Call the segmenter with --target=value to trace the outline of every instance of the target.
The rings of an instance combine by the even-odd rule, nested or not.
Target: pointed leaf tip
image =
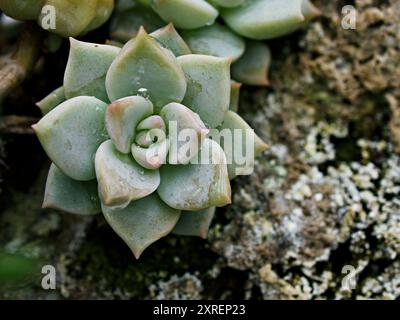
[[[162,201],[157,194],[152,194],[145,198],[133,202],[128,206],[121,210],[113,210],[103,205],[102,208],[104,216],[108,223],[113,229],[124,241],[130,248],[137,260],[146,248],[161,238],[169,234],[175,226],[178,221],[181,214],[180,211],[169,207]]]
[[[183,55],[190,54],[192,53],[189,47],[176,30],[172,23],[169,23],[168,25],[151,33],[150,35],[163,45],[166,48],[172,51],[173,54],[177,57]]]
[[[108,138],[105,128],[104,120],[105,112],[107,105],[103,102],[94,97],[88,97],[82,96],[67,100],[48,113],[33,127],[44,149],[49,157],[63,173],[75,180],[84,181],[95,179],[94,160],[94,156],[99,145]]]
[[[146,89],[150,99],[154,105],[157,111],[170,102],[181,102],[186,92],[186,81],[185,76],[174,55],[168,49],[162,48],[158,42],[147,34],[145,30],[142,28],[135,39],[133,39],[126,44],[111,65],[106,76],[106,85],[108,96],[112,102],[120,98],[137,95],[139,89]]]
[[[70,52],[64,76],[64,90],[66,98],[71,98],[79,96],[94,96],[103,101],[107,102],[108,98],[105,86],[105,80],[107,72],[111,64],[120,51],[120,49],[114,46],[83,42],[70,37]]]

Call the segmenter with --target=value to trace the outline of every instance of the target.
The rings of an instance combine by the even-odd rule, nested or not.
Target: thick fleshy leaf
[[[213,25],[194,30],[187,30],[182,32],[182,36],[194,54],[199,54],[210,55],[225,58],[229,58],[233,61],[235,61],[245,52],[245,42],[241,37],[236,35],[228,28],[218,23],[213,24]]]
[[[8,16],[18,20],[34,20],[39,15],[43,5],[44,0],[2,0],[0,3],[0,10],[4,12]]]
[[[174,27],[172,23],[171,23],[166,26],[162,28],[151,33],[150,35],[163,45],[165,47],[173,52],[176,57],[183,55],[190,54],[192,53],[189,47],[178,33]]]
[[[243,5],[232,8],[228,8],[221,10],[221,14],[225,22],[235,31],[239,34],[249,38],[258,40],[265,39],[270,39],[285,35],[294,31],[303,25],[305,21],[319,13],[308,0],[292,0],[288,1],[276,0],[254,0],[252,1],[246,1]]]
[[[137,125],[143,120],[153,114],[153,106],[150,101],[140,96],[131,96],[115,101],[107,107],[106,116],[105,118],[107,131],[117,150],[126,154],[130,153],[131,146],[135,138],[136,130]]]
[[[146,148],[141,147],[136,145],[132,145],[131,151],[134,158],[141,166],[150,170],[154,170],[159,168],[166,163],[168,153],[170,144],[169,145],[169,140],[165,140],[157,143],[152,144],[150,147]]]
[[[160,175],[158,171],[154,170],[151,171],[143,168],[136,162],[130,154],[126,155],[121,153],[116,150],[111,140],[107,140],[98,149],[95,158],[96,175],[98,182],[101,201],[108,207],[123,208],[127,206],[131,201],[143,198],[155,191],[159,185],[160,181]]]
[[[203,0],[193,0],[189,1],[185,0],[152,0],[152,8],[157,12],[164,21],[173,23],[177,28],[184,29],[196,29],[214,23],[214,22],[218,15],[218,11],[210,4]]]
[[[221,124],[225,114],[229,107],[231,82],[230,77],[230,59],[221,58],[203,55],[186,55],[177,58],[186,76],[187,82],[187,92],[182,103],[192,110],[197,113],[204,122],[210,128],[214,128]]]
[[[162,129],[165,133],[166,127],[165,123],[161,117],[157,115],[153,115],[145,119],[139,123],[136,129],[139,131],[140,130]]]
[[[77,36],[85,31],[96,16],[97,12],[97,0],[88,0],[84,1],[80,0],[46,0],[45,4],[55,8],[56,16],[56,29],[48,29],[52,32],[65,37],[73,36],[73,37]],[[39,15],[38,20],[39,25],[46,21],[46,10],[41,14]]]
[[[199,211],[191,212],[182,212],[181,216],[178,222],[172,232],[173,233],[178,235],[189,236],[196,236],[200,237],[204,239],[207,238],[208,231],[216,210],[215,206],[210,208]]]
[[[94,96],[103,101],[108,102],[108,98],[105,86],[105,80],[107,72],[112,62],[118,54],[121,49],[114,46],[96,44],[83,42],[70,38],[71,47],[69,57],[64,76],[64,88],[66,97],[69,98],[85,95],[90,96]]]
[[[264,43],[257,41],[248,41],[245,53],[237,62],[232,65],[232,78],[247,85],[265,86],[269,85],[268,75],[268,71],[270,66],[271,60],[271,53],[269,47]]]
[[[170,103],[161,110],[160,115],[164,120],[168,128],[170,140],[169,163],[172,164],[187,164],[192,158],[196,156],[203,143],[204,140],[209,131],[197,113],[194,112],[182,104],[176,103]]]
[[[51,93],[40,101],[35,104],[40,108],[40,109],[43,115],[47,114],[49,112],[62,103],[66,100],[64,89],[65,88],[61,87],[56,89]]]
[[[114,7],[114,0],[97,0],[96,9],[96,13],[94,17],[90,23],[85,29],[83,33],[86,33],[92,30],[96,29],[105,23],[110,17],[113,11]]]
[[[119,41],[126,42],[130,40],[137,35],[137,34],[141,26],[150,32],[158,29],[165,25],[165,22],[150,8],[140,5],[135,6],[133,1],[129,1],[134,5],[133,8],[129,8],[120,10],[112,19],[111,24],[111,38]]]
[[[198,162],[198,164],[176,165],[165,165],[160,168],[161,182],[157,191],[163,201],[173,208],[181,210],[192,211],[202,210],[209,207],[215,206],[220,207],[231,203],[231,189],[228,175],[225,155],[221,147],[215,142],[206,138],[198,157],[203,160]]]
[[[129,206],[121,210],[113,210],[103,205],[103,212],[106,220],[113,229],[124,241],[130,248],[137,260],[145,249],[153,243],[170,233],[178,221],[180,216],[180,211],[169,207],[163,203],[157,194],[153,194],[138,201],[132,202]]]
[[[209,2],[221,7],[225,7],[229,8],[234,7],[241,5],[247,1],[248,0],[210,0]]]
[[[227,111],[224,121],[221,126],[220,131],[227,130],[231,131],[231,139],[228,140],[226,136],[220,141],[219,141],[226,154],[228,163],[229,178],[232,179],[238,175],[248,175],[252,173],[254,166],[254,159],[264,151],[267,149],[267,145],[254,133],[254,131],[239,115],[232,111]]]
[[[62,172],[56,165],[52,164],[49,171],[47,179],[44,199],[43,208],[53,208],[76,214],[89,215],[96,214],[102,212],[97,190],[97,184],[96,180],[86,181],[77,181],[70,178],[64,174]]]
[[[63,173],[75,180],[84,181],[95,179],[94,156],[99,145],[108,138],[104,122],[105,113],[107,105],[103,102],[94,97],[88,97],[82,96],[67,100],[51,111],[47,114],[33,127],[44,149],[49,157]]]
[[[139,32],[136,38],[130,41],[124,46],[119,54],[112,64],[107,74],[106,81],[106,86],[108,95],[111,101],[128,96],[136,95],[139,89],[146,89],[150,99],[158,111],[165,105],[171,102],[181,102],[185,94],[187,86],[185,76],[175,57],[170,50],[163,48],[156,40],[149,36],[143,28]]]
[[[238,111],[239,107],[240,91],[242,84],[238,82],[234,81],[231,81],[231,93],[229,110],[236,112]]]

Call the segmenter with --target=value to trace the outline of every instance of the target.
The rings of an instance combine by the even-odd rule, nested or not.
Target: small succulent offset
[[[114,0],[24,0],[0,0],[0,10],[10,17],[19,20],[33,20],[37,21],[39,25],[43,27],[50,32],[66,37],[82,35],[101,26],[108,20],[112,13],[114,8]],[[54,28],[47,25],[49,18],[54,18]],[[56,15],[53,17],[49,16],[52,14]]]
[[[206,237],[216,207],[225,206],[231,202],[230,179],[241,173],[240,164],[227,162],[233,151],[210,137],[209,130],[250,130],[253,135],[251,148],[257,156],[267,147],[242,118],[228,107],[235,105],[234,89],[231,95],[230,60],[206,55],[187,54],[187,46],[170,25],[149,35],[143,28],[122,49],[113,46],[88,43],[71,39],[70,54],[65,73],[63,86],[38,103],[45,116],[33,127],[42,145],[52,162],[46,184],[44,207],[56,208],[73,213],[88,215],[102,212],[108,223],[132,250],[136,258],[151,244],[169,233]],[[174,137],[185,131],[189,132],[189,140],[179,140]],[[192,160],[201,157],[208,160],[200,163]]]
[[[233,63],[232,68],[232,76],[235,80],[248,85],[264,86],[269,84],[267,73],[270,63],[270,52],[268,46],[259,40],[268,40],[289,34],[303,26],[319,13],[318,9],[308,0],[166,0],[121,0],[118,4],[116,12],[111,25],[111,34],[113,39],[124,42],[130,39],[138,29],[139,23],[144,25],[150,30],[158,28],[163,22],[173,23],[193,53],[232,58]]]

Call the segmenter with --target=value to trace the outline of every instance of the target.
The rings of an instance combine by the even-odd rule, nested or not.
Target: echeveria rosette
[[[114,8],[114,0],[25,0],[0,0],[0,10],[12,18],[19,20],[36,20],[40,26],[45,27],[48,31],[59,35],[65,37],[82,35],[101,26],[108,20],[112,13]],[[48,21],[45,16],[51,12],[46,8],[54,8],[55,20],[55,28],[49,28],[42,25],[43,21]]]
[[[187,50],[183,41],[170,25],[150,35],[142,28],[136,37],[130,41],[121,49],[113,46],[87,43],[71,39],[71,48],[65,74],[63,87],[56,90],[38,104],[45,116],[33,127],[42,145],[52,162],[47,181],[43,206],[78,214],[90,215],[102,212],[106,220],[115,231],[130,247],[137,259],[150,244],[172,232],[178,234],[206,237],[216,207],[225,206],[231,202],[230,178],[241,172],[235,169],[235,164],[226,165],[227,151],[207,135],[210,129],[221,128],[230,130],[250,127],[228,107],[236,105],[236,95],[231,93],[230,69],[229,59],[203,55],[186,54]],[[171,123],[176,124],[175,130],[179,133],[189,128],[193,135],[189,141],[189,158],[181,142],[172,138]],[[265,144],[256,136],[254,148],[257,154],[265,149]],[[206,165],[190,161],[205,154],[208,160]]]
[[[270,63],[270,53],[268,45],[258,40],[267,40],[287,35],[303,26],[320,12],[309,0],[167,0],[131,0],[122,2],[118,5],[122,7],[116,14],[112,26],[112,38],[124,42],[129,40],[138,31],[138,22],[147,26],[151,31],[160,27],[160,19],[172,24],[177,28],[193,54],[203,54],[230,58],[233,62],[232,78],[247,85],[268,86],[268,71]]]

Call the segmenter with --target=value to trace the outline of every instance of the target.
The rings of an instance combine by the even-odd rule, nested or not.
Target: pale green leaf
[[[234,33],[228,28],[218,23],[213,24],[213,25],[194,30],[186,30],[182,32],[182,36],[194,54],[199,54],[210,55],[225,58],[229,58],[233,61],[235,61],[245,52],[245,41],[239,36]]]
[[[207,238],[208,231],[215,213],[216,209],[215,207],[211,207],[200,211],[188,212],[182,212],[181,216],[178,222],[172,232],[173,233],[178,235],[189,236],[195,236],[200,237],[204,239]]]
[[[141,166],[150,170],[155,170],[159,168],[166,163],[168,153],[170,144],[168,139],[155,143],[151,144],[148,148],[143,147],[133,144],[131,150],[132,154],[134,158]]]
[[[61,87],[56,89],[47,96],[40,101],[35,104],[40,108],[40,109],[43,115],[47,114],[49,112],[66,100],[64,89],[65,88]]]
[[[180,211],[169,207],[163,203],[157,194],[153,194],[145,198],[133,202],[125,208],[121,210],[113,210],[103,205],[103,212],[106,220],[113,229],[124,241],[130,248],[137,260],[145,249],[153,243],[170,233],[178,221],[180,216]]]
[[[148,170],[140,166],[133,158],[130,154],[126,155],[121,153],[116,150],[111,140],[107,140],[98,149],[95,159],[96,176],[99,184],[99,192],[102,203],[109,207],[123,208],[127,206],[131,201],[143,198],[155,191],[159,185],[160,181],[160,176],[158,170]]]
[[[229,110],[236,112],[238,112],[240,99],[240,91],[242,84],[238,82],[234,81],[231,81],[231,93]]]
[[[214,128],[218,126],[223,120],[225,113],[229,109],[231,81],[230,78],[230,63],[229,59],[215,57],[203,55],[186,55],[177,58],[184,72],[187,80],[187,92],[182,103],[183,104],[198,114],[207,127]]]
[[[33,127],[44,149],[49,157],[63,173],[75,180],[84,181],[95,179],[94,156],[99,145],[104,141],[108,139],[104,121],[105,113],[107,105],[103,102],[94,97],[81,96],[67,100],[51,111],[47,114]]]
[[[106,86],[108,95],[111,101],[128,96],[137,95],[139,89],[146,89],[149,97],[157,111],[170,102],[181,102],[185,94],[187,86],[185,76],[175,57],[169,49],[162,48],[160,44],[146,33],[142,28],[137,37],[126,44],[112,64],[107,74],[106,81]]]
[[[231,203],[231,190],[224,151],[221,148],[217,143],[206,138],[198,158],[202,161],[197,161],[197,164],[177,165],[165,165],[160,168],[161,182],[157,191],[163,201],[173,208],[181,210],[192,211],[202,210],[212,206],[216,206],[220,207]]]
[[[209,131],[203,122],[197,114],[182,104],[176,103],[170,103],[161,110],[160,115],[164,120],[167,126],[168,126],[169,134],[177,137],[177,139],[171,139],[170,143],[169,160],[169,164],[187,164],[192,158],[196,156],[203,143],[204,140]]]
[[[83,42],[71,38],[70,41],[71,45],[69,57],[64,76],[64,90],[67,98],[71,98],[84,95],[89,96],[93,96],[105,102],[108,102],[108,98],[105,86],[105,80],[107,72],[111,64],[120,51],[120,49],[114,46],[105,45]]]
[[[266,44],[259,41],[248,41],[245,53],[239,60],[232,65],[232,78],[246,85],[265,86],[269,86],[268,73],[271,61],[271,53],[269,48]]]
[[[210,25],[214,22],[218,15],[218,11],[210,4],[203,0],[167,0],[169,1],[161,0],[152,0],[152,7],[160,16],[164,21],[173,23],[177,28],[184,29],[195,29],[203,26]]]
[[[56,167],[56,165],[52,164],[49,171],[47,179],[44,199],[43,208],[50,208],[57,209],[71,213],[86,215],[96,214],[101,212],[101,208],[97,190],[97,180],[85,181],[76,181],[63,174],[61,170]]]
[[[226,154],[228,163],[229,178],[232,179],[238,175],[246,175],[251,174],[254,167],[254,159],[264,151],[267,149],[267,146],[247,123],[236,113],[232,111],[228,111],[219,131],[228,130],[232,131],[230,135],[231,139],[227,139],[225,135],[221,142],[219,141]]]
[[[132,144],[135,138],[137,125],[143,120],[153,114],[153,106],[150,101],[140,96],[132,96],[124,98],[115,101],[107,107],[106,116],[105,118],[107,131],[117,150],[126,154],[130,152]]]
[[[150,35],[163,45],[165,47],[173,52],[176,57],[183,55],[190,54],[192,53],[189,47],[178,33],[174,27],[172,23],[171,23],[166,26],[162,28],[151,33]]]
[[[231,28],[239,34],[249,38],[258,40],[265,39],[270,39],[285,35],[294,31],[303,26],[308,17],[315,16],[317,11],[308,0],[253,0],[251,1],[246,1],[243,5],[232,8],[226,8],[221,11],[221,15],[226,23]]]

